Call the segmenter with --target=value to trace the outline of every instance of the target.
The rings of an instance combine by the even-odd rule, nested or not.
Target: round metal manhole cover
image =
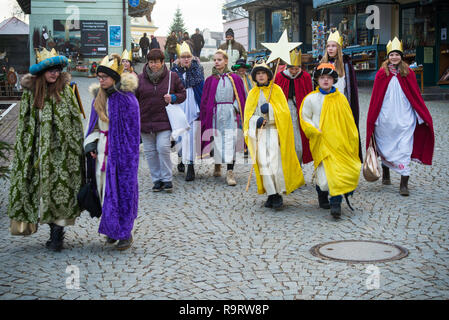
[[[408,250],[397,245],[375,241],[353,240],[346,240],[342,241],[338,241],[321,244],[315,246],[310,250],[313,255],[318,257],[342,262],[365,263],[384,262],[402,259],[408,255]]]

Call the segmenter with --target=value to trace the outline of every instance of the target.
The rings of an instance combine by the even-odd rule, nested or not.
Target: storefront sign
[[[119,25],[112,25],[110,26],[109,27],[109,46],[114,47],[121,47],[122,45],[122,37],[121,26]]]
[[[97,21],[93,20],[89,21],[85,20],[81,20],[81,52],[84,57],[95,57],[99,56],[102,57],[108,54],[108,35],[107,31],[108,21]]]

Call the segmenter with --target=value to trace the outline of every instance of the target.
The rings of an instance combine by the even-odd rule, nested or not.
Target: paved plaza
[[[392,172],[392,186],[383,186],[380,181],[368,184],[361,175],[359,186],[350,201],[355,210],[351,211],[344,201],[342,219],[336,222],[327,210],[319,209],[315,187],[312,183],[313,164],[303,166],[307,185],[284,197],[284,210],[276,211],[263,207],[266,195],[257,195],[254,174],[249,192],[245,190],[250,164],[237,164],[235,170],[237,186],[231,187],[225,184],[225,169],[221,178],[213,178],[213,162],[209,160],[196,164],[196,181],[184,182],[184,174],[178,173],[174,164],[174,193],[153,193],[148,165],[141,152],[139,172],[139,214],[134,227],[134,244],[129,250],[121,252],[106,244],[103,235],[98,234],[99,220],[92,218],[84,211],[75,226],[66,228],[65,249],[58,254],[44,248],[49,236],[49,225],[40,226],[38,232],[28,237],[11,236],[8,230],[9,220],[6,214],[9,182],[0,180],[0,299],[288,299],[449,299],[449,138],[449,101],[432,101],[426,103],[433,118],[436,138],[433,166],[413,164],[409,185],[410,197],[399,196],[400,176]],[[399,260],[379,263],[347,263],[322,259],[309,253],[315,245],[340,240],[371,240],[394,244],[407,248],[409,255]],[[366,119],[371,88],[360,88],[362,146],[365,142]],[[86,88],[96,80],[78,78],[85,109],[89,112],[91,99]],[[79,290],[73,280],[79,274]],[[371,281],[375,275],[379,281]]]

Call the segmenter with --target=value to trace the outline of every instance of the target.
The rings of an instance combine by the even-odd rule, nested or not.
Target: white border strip
[[[18,103],[13,103],[9,108],[0,115],[0,120],[2,120],[17,104]]]

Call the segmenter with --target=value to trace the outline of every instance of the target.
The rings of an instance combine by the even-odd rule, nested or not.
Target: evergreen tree
[[[179,7],[176,10],[173,21],[169,29],[169,36],[173,30],[176,34],[177,35],[180,30],[183,33],[187,31],[186,27],[185,26],[183,18],[182,13]]]

